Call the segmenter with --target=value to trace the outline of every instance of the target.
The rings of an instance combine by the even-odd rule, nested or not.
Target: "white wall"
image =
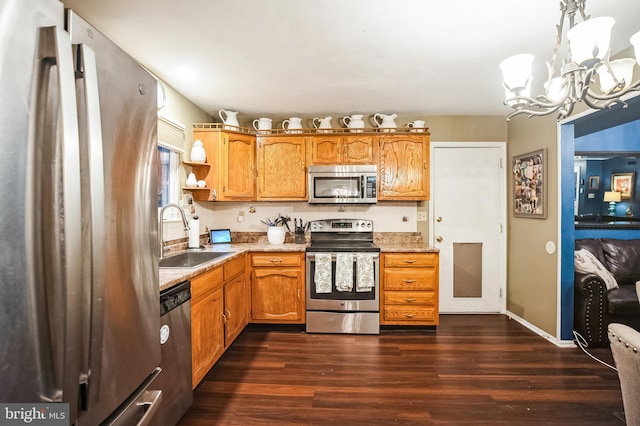
[[[233,232],[266,232],[266,226],[259,221],[268,218],[275,220],[279,214],[291,217],[290,227],[293,231],[293,218],[302,219],[306,222],[310,220],[341,218],[353,218],[374,220],[374,232],[417,232],[417,202],[395,202],[380,202],[375,205],[343,206],[310,205],[304,202],[194,202],[192,212],[185,204],[185,210],[190,218],[194,214],[199,216],[200,234],[205,233],[205,227],[212,229],[224,229],[229,228]],[[245,219],[241,222],[237,220],[240,211],[244,212]],[[251,208],[255,209],[255,213],[250,213]]]

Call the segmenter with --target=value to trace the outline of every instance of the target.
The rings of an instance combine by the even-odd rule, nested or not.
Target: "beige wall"
[[[210,122],[211,118],[208,114],[167,84],[163,82],[167,97],[165,105],[159,112],[159,114],[182,124],[185,126],[185,153],[189,154],[192,144],[192,127],[193,123],[202,122]],[[163,239],[168,240],[185,237],[181,222],[170,222],[164,224],[164,232]],[[179,182],[184,182],[186,179],[186,172],[184,167],[179,167]]]
[[[555,337],[557,322],[557,265],[558,253],[548,254],[545,249],[545,245],[549,240],[557,246],[558,224],[558,190],[557,126],[556,115],[530,118],[523,116],[514,117],[508,124],[507,162],[510,166],[513,157],[543,148],[547,150],[546,187],[547,219],[535,219],[514,217],[512,196],[514,187],[511,171],[507,168],[508,177],[507,182],[508,206],[507,225],[507,310]]]

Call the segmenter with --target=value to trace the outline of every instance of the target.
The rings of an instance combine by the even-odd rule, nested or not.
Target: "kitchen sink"
[[[203,252],[186,252],[160,259],[159,264],[159,268],[192,268],[204,263],[226,255],[231,254],[231,252]]]

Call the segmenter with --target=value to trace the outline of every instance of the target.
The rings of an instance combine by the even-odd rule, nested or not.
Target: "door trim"
[[[434,159],[434,152],[436,148],[499,148],[503,161],[502,167],[503,171],[501,178],[500,189],[502,196],[500,209],[501,215],[502,231],[500,239],[499,280],[499,288],[501,296],[499,313],[503,314],[506,313],[507,299],[507,289],[506,285],[507,277],[506,265],[507,241],[507,182],[506,178],[509,166],[506,156],[506,142],[444,142],[432,141],[430,144],[430,158]],[[435,246],[434,215],[434,203],[429,201],[429,242],[431,246]],[[430,188],[434,189],[434,176],[432,172],[430,175]],[[431,194],[435,195],[432,189]]]

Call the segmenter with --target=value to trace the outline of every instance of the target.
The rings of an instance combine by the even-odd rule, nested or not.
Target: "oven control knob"
[[[368,227],[366,228],[371,228],[372,224],[371,222],[367,222],[366,226]]]

